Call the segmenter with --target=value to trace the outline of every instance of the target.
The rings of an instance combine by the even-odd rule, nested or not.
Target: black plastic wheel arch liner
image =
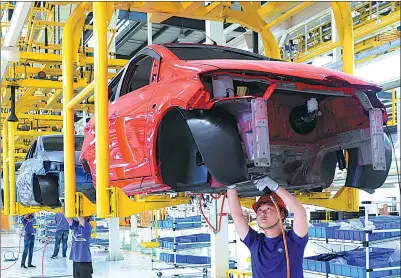
[[[35,201],[36,201],[46,206],[53,207],[58,207],[61,205],[59,201],[58,182],[58,177],[54,175],[37,175],[36,177],[39,188],[37,187],[36,186],[36,190],[41,190],[36,192],[35,197]],[[35,184],[34,183],[34,188],[35,188]],[[33,182],[35,183],[36,181]]]
[[[384,134],[385,157],[386,163],[386,170],[374,170],[372,164],[364,165],[359,165],[359,148],[348,149],[349,159],[349,164],[347,172],[346,183],[345,185],[349,187],[353,187],[361,189],[369,193],[373,193],[375,190],[383,185],[388,175],[390,169],[392,158],[392,146],[387,135],[388,134]]]
[[[209,111],[203,111],[203,113],[196,113],[185,111],[181,112],[187,120],[187,123],[201,155],[209,171],[215,180],[225,185],[229,185],[248,180],[248,176],[245,159],[239,135],[236,127],[228,119],[222,118],[215,114],[209,113]]]
[[[208,180],[208,168],[200,161],[196,161],[199,156],[199,151],[194,140],[185,118],[178,108],[174,108],[167,112],[162,121],[159,128],[157,143],[157,156],[163,182],[171,187],[177,192],[199,190],[204,187]]]

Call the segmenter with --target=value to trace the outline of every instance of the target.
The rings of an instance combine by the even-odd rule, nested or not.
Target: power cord
[[[279,219],[281,226],[285,250],[286,259],[287,273],[287,278],[291,278],[290,271],[290,264],[288,248],[286,235],[285,233],[284,226],[281,215],[280,210],[278,206],[274,197],[275,196],[270,195],[270,197],[276,209]]]
[[[29,223],[26,223],[21,231],[20,236],[18,247],[18,249],[17,258],[15,255],[13,251],[8,251],[3,255],[4,259],[4,261],[13,261],[15,262],[11,265],[5,268],[1,268],[1,271],[9,269],[14,266],[17,262],[19,258],[19,256],[21,252],[21,242],[23,235],[23,230],[24,232],[26,225]],[[6,257],[7,252],[12,254],[12,258],[8,259]]]
[[[220,199],[221,196],[223,196],[222,204],[221,206],[219,219],[217,227],[214,227],[210,222],[208,218],[204,214],[202,206],[203,194],[200,194],[200,212],[205,220],[209,226],[213,231],[216,234],[220,232],[221,228],[222,216],[223,218],[224,203],[227,196],[227,194],[225,193],[223,194],[221,193],[217,196],[219,197],[214,197],[211,193],[212,198],[216,200]]]
[[[23,236],[23,231],[28,223],[26,224],[25,224],[21,233],[18,248],[19,246],[17,258],[16,256],[15,258],[14,252],[10,251],[8,251],[3,255],[5,261],[14,261],[14,263],[8,267],[0,269],[2,270],[0,271],[6,270],[10,268],[16,264],[19,258],[19,256],[21,253],[21,240]],[[47,238],[44,246],[35,250],[32,251],[34,252],[43,249],[42,256],[42,277],[46,277],[44,275],[44,257],[47,245],[50,243],[50,239],[53,237],[55,237],[55,235],[51,235],[47,237]],[[7,253],[12,253],[13,258],[9,259],[5,259],[7,258],[5,257]],[[60,221],[57,226],[55,230],[57,231],[58,228],[61,223]]]

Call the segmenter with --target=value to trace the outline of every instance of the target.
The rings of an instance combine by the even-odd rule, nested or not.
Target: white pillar
[[[335,12],[331,11],[331,18],[332,36],[332,43],[339,41],[339,37],[336,23],[334,13]],[[333,50],[333,63],[335,63],[341,61],[342,61],[341,48],[342,47],[338,47],[334,49]],[[341,71],[341,68],[340,69]]]
[[[224,26],[222,22],[218,22],[212,21],[207,20],[206,22],[205,20],[206,42],[208,44],[213,44],[213,42],[209,39],[211,39],[217,43],[217,45],[225,45],[225,43]]]
[[[152,41],[153,34],[152,27],[152,23],[149,19],[149,12],[147,15],[147,29],[148,41],[148,45],[154,44],[153,43],[153,39]]]
[[[210,228],[211,240],[211,268],[212,272],[211,276],[217,278],[225,278],[225,271],[229,269],[229,250],[228,243],[229,245],[228,234],[228,218],[226,213],[227,211],[227,199],[224,205],[223,215],[221,224],[221,228],[220,232],[216,234]],[[218,200],[213,200],[213,204],[212,208],[210,212],[209,218],[212,225],[217,228],[218,224],[223,197]]]
[[[131,225],[131,231],[130,235],[131,237],[135,237],[138,236],[138,230],[137,219],[137,215],[131,215],[130,219]]]
[[[119,222],[119,218],[110,218],[109,221],[109,252],[106,258],[107,261],[117,261],[122,260],[124,259],[123,255],[120,250],[120,245]]]

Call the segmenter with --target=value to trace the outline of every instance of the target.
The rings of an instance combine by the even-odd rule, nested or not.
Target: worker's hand
[[[267,176],[264,178],[260,179],[255,182],[255,185],[259,191],[263,191],[267,186],[272,192],[276,192],[280,186],[278,186],[280,185],[269,177]]]

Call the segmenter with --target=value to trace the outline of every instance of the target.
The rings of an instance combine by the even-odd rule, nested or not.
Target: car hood
[[[60,162],[64,162],[64,152],[62,151],[55,151],[51,152],[42,152],[41,155],[43,159],[43,160],[48,161]],[[75,151],[75,164],[80,164],[79,159],[80,153],[79,151]]]
[[[236,60],[191,60],[186,62],[186,65],[196,67],[198,64],[200,67],[209,66],[224,70],[244,70],[249,71],[264,72],[277,75],[293,76],[302,79],[311,79],[317,81],[324,82],[329,85],[332,81],[335,83],[339,81],[345,82],[352,86],[360,87],[377,92],[381,91],[381,87],[375,84],[345,73],[325,68],[313,66],[308,64],[273,61]]]

